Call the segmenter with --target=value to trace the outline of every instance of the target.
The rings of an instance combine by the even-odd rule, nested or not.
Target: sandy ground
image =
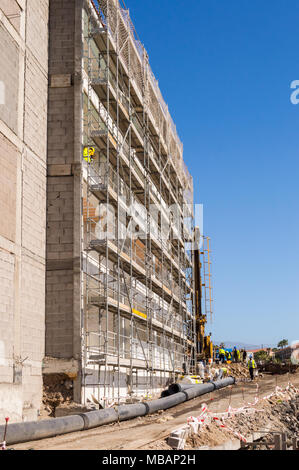
[[[129,450],[163,448],[163,440],[170,434],[172,430],[186,423],[189,416],[197,416],[200,412],[202,403],[207,403],[211,411],[220,412],[226,411],[229,405],[236,408],[241,406],[248,402],[254,402],[258,382],[259,386],[258,396],[263,397],[273,392],[276,385],[283,387],[287,385],[289,381],[299,388],[299,370],[296,374],[276,376],[265,376],[253,382],[240,382],[235,385],[192,400],[160,413],[146,417],[100,427],[89,431],[78,432],[52,438],[12,446],[16,449],[55,450]]]

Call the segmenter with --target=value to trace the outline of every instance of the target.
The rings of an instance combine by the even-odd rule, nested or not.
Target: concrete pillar
[[[82,36],[83,32],[82,17],[83,0],[50,0],[49,45],[49,113],[48,136],[48,183],[47,268],[46,347],[47,355],[58,358],[75,359],[79,365],[77,378],[74,382],[74,399],[81,402],[81,182],[82,126],[82,51],[83,47]]]

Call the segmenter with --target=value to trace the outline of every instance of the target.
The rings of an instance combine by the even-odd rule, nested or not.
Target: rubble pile
[[[238,379],[239,378],[248,378],[249,376],[248,368],[246,364],[244,363],[233,363],[231,364],[226,366],[228,370],[228,375],[231,375]]]
[[[299,394],[298,394],[288,402],[277,403],[272,409],[272,416],[278,419],[280,423],[280,428],[286,435],[287,440],[291,441],[295,438],[299,439]],[[265,435],[261,440],[261,442],[266,442],[270,440],[270,435]],[[266,444],[265,448],[267,451],[270,447]]]
[[[250,416],[245,416],[243,413],[230,419],[229,423],[230,427],[237,429],[242,435],[249,435],[254,432],[258,432],[262,430],[277,431],[286,432],[289,438],[299,435],[299,423],[296,409],[294,405],[299,397],[299,393],[297,397],[291,398],[290,401],[283,401],[279,398],[274,397],[270,400],[263,403],[262,406],[258,406],[256,412]]]
[[[214,366],[212,370],[212,372],[214,368],[215,370],[216,371],[222,368],[227,370],[227,371],[226,375],[235,377],[237,379],[242,379],[247,378],[249,377],[248,368],[246,364],[244,363],[232,363],[230,364],[219,364]]]
[[[299,436],[299,393],[295,398],[289,402],[285,402],[279,405],[276,405],[273,409],[273,413],[279,415],[281,421],[284,425],[290,438],[292,433]]]
[[[270,395],[238,409],[229,408],[225,413],[214,413],[208,410],[207,405],[203,404],[201,413],[197,418],[191,417],[187,425],[180,429],[175,431],[170,437],[168,443],[172,448],[189,449],[199,448],[203,446],[207,446],[212,447],[233,439],[238,439],[246,444],[247,440],[255,433],[265,433],[263,439],[269,441],[271,432],[286,432],[287,438],[292,439],[299,436],[299,390],[290,384],[284,390],[277,386],[274,393]],[[178,447],[175,447],[176,442]]]

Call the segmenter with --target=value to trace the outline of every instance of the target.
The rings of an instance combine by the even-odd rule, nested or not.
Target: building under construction
[[[196,341],[192,270],[193,198],[193,181],[183,161],[183,147],[149,64],[148,55],[138,38],[127,10],[115,0],[87,1],[59,1],[50,2],[48,177],[46,355],[59,359],[50,365],[52,373],[68,369],[73,371],[75,399],[84,402],[89,398],[101,402],[119,400],[128,396],[149,396],[159,391],[178,374],[188,371],[194,366]]]
[[[41,406],[42,394],[42,364],[45,348],[45,277],[47,152],[48,41],[48,22],[49,0],[0,0],[0,220],[0,424],[9,416],[11,421],[34,420]]]
[[[125,6],[114,0],[29,0],[2,0],[0,7],[0,66],[0,368],[0,421],[9,416],[12,421],[36,420],[41,409],[44,377],[44,391],[55,394],[60,387],[65,399],[83,403],[91,401],[106,405],[128,398],[152,396],[181,374],[196,371],[196,362],[209,353],[210,338],[205,336],[205,327],[211,307],[211,282],[209,240],[194,246],[192,242],[200,237],[194,227],[192,179],[183,162],[183,147],[149,64],[148,56],[138,37]]]

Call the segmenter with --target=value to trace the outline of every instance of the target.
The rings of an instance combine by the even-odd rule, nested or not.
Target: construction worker
[[[214,375],[213,380],[219,380],[226,376],[227,374],[227,369],[223,367],[215,371]]]
[[[222,348],[220,348],[219,351],[219,358],[221,363],[224,363],[225,361],[225,350]]]
[[[223,377],[227,376],[227,372],[228,372],[227,368],[222,367],[224,368],[221,369],[222,373],[221,377]]]
[[[251,380],[254,380],[254,371],[256,368],[256,363],[254,359],[253,360],[253,355],[250,355],[248,363],[248,367],[250,375]]]
[[[227,350],[226,353],[226,360],[228,361],[232,361],[232,357],[230,351]]]
[[[247,357],[247,353],[245,348],[243,351],[243,362],[246,362]]]
[[[233,353],[234,361],[236,363],[238,362],[240,358],[240,354],[239,349],[238,351],[235,345]]]
[[[94,158],[95,152],[95,148],[93,147],[85,147],[83,150],[83,156],[84,160],[88,163],[92,163],[92,162]]]

